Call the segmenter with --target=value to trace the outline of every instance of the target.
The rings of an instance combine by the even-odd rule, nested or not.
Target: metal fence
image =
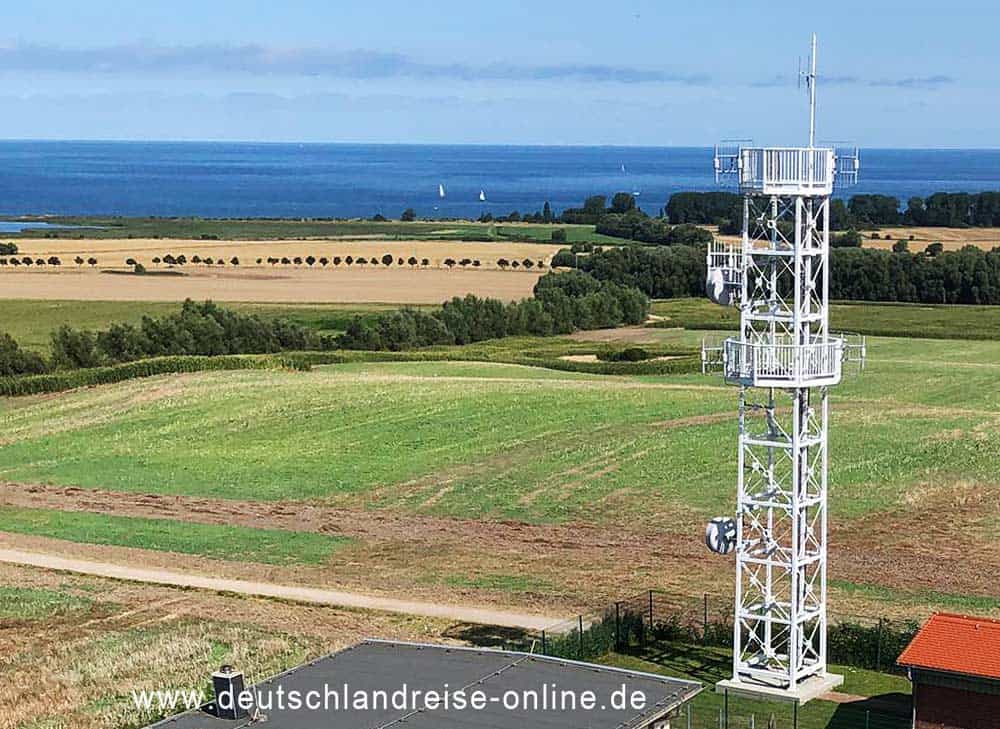
[[[663,671],[700,680],[707,686],[692,704],[690,729],[905,729],[910,726],[910,696],[898,692],[839,704],[831,701],[813,702],[799,708],[713,692],[715,680],[731,674],[731,658],[726,650],[711,650],[731,647],[733,635],[733,607],[731,598],[705,594],[700,597],[680,596],[656,590],[648,590],[612,603],[602,610],[580,615],[537,632],[506,632],[492,637],[490,644],[578,660],[590,660],[613,653],[628,655],[659,665]],[[895,660],[917,630],[917,623],[860,615],[831,615],[828,630],[829,663],[883,672],[901,674]]]

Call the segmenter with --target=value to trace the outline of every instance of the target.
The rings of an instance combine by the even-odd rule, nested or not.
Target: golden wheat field
[[[6,266],[0,269],[0,298],[48,299],[175,301],[187,298],[224,301],[436,304],[451,297],[471,293],[510,301],[530,296],[537,278],[543,273],[557,246],[502,242],[346,240],[254,241],[219,241],[143,239],[90,240],[41,240],[19,242],[20,255],[45,260],[54,255],[60,259],[61,266]],[[144,265],[152,275],[127,275],[129,258]],[[161,262],[166,255],[187,257],[187,265],[171,267]],[[518,268],[500,268],[498,261],[518,261]],[[358,258],[379,260],[378,264],[357,264]],[[394,259],[388,267],[380,261],[387,254]],[[212,265],[192,261],[212,258]],[[348,256],[355,260],[351,266],[345,262]]]

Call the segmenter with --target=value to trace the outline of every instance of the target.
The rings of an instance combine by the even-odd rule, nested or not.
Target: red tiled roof
[[[951,672],[996,679],[1000,679],[1000,620],[972,617],[946,613],[936,613],[923,626],[898,659],[899,665]]]

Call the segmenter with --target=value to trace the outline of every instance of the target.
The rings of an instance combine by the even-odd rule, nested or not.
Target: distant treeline
[[[576,330],[615,327],[625,324],[638,324],[644,322],[649,312],[649,298],[636,288],[624,286],[612,281],[600,281],[579,271],[545,274],[536,284],[533,298],[507,304],[495,299],[483,299],[470,294],[462,298],[456,297],[444,304],[441,309],[430,313],[412,309],[403,309],[374,316],[358,315],[350,322],[345,333],[338,338],[337,346],[347,349],[398,351],[411,348],[436,345],[465,344],[512,335],[545,336],[568,333]]]
[[[903,210],[897,197],[882,195],[855,195],[847,200],[835,199],[831,201],[831,228],[835,230],[857,229],[889,225],[948,227],[1000,227],[1000,192],[964,193],[952,193],[938,192],[926,198],[911,197]],[[665,209],[670,224],[718,224],[724,233],[738,233],[742,214],[742,196],[728,192],[685,192],[672,195]]]
[[[986,252],[971,245],[960,250],[941,252],[935,255],[856,248],[836,248],[831,251],[830,272],[830,295],[833,299],[852,300],[958,304],[1000,304],[1000,249]],[[599,280],[637,288],[652,298],[699,297],[704,295],[706,265],[704,248],[680,245],[668,247],[626,246],[595,250],[588,255],[579,257],[579,268]]]

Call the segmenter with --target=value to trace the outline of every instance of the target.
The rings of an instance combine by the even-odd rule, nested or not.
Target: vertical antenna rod
[[[809,148],[811,149],[815,147],[815,125],[816,89],[817,67],[817,35],[813,33],[811,43],[811,61],[810,70],[807,76],[807,83],[810,100],[810,115]]]

